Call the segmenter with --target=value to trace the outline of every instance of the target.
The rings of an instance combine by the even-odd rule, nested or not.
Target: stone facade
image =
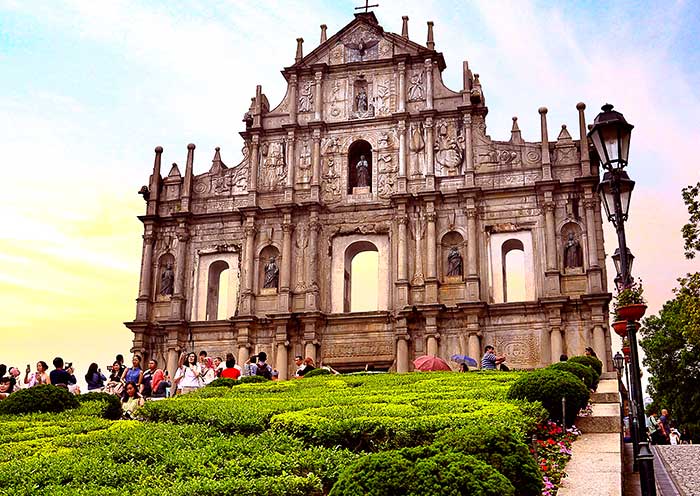
[[[211,355],[234,351],[241,362],[254,352],[266,351],[284,379],[293,373],[292,356],[301,354],[343,370],[362,369],[367,364],[401,372],[411,370],[414,357],[428,353],[446,357],[459,352],[478,359],[485,344],[494,344],[512,367],[533,369],[558,360],[561,353],[578,354],[591,345],[610,367],[608,304],[596,158],[590,156],[587,141],[574,140],[563,126],[556,141],[548,142],[546,108],[541,109],[542,142],[523,142],[515,117],[509,142],[494,141],[486,133],[487,106],[479,78],[463,63],[463,89],[453,92],[442,83],[443,55],[435,50],[431,22],[425,47],[408,39],[407,27],[402,35],[384,32],[373,13],[365,13],[328,39],[305,57],[299,38],[295,64],[282,71],[289,87],[283,101],[272,109],[259,85],[245,118],[243,161],[226,167],[217,148],[209,172],[193,175],[194,145],[189,144],[184,177],[175,163],[166,177],[161,177],[161,147],[157,147],[151,182],[141,190],[147,203],[140,287],[135,320],[126,324],[135,334],[133,350],[154,357],[173,370],[180,349],[207,349]],[[349,312],[347,281],[353,256],[367,249],[379,253],[379,295],[375,312]],[[524,301],[510,301],[507,255],[515,249],[524,261]],[[577,105],[580,136],[585,136],[584,104]]]

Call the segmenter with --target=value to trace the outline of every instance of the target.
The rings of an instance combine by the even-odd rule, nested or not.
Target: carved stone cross
[[[364,9],[366,14],[367,13],[369,8],[374,7],[378,7],[378,4],[373,5],[369,5],[369,0],[365,0],[365,5],[363,6],[355,7],[355,11],[356,10]]]

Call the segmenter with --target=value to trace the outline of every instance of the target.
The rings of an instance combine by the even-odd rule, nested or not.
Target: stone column
[[[171,302],[171,319],[180,320],[184,319],[185,302],[184,287],[186,267],[187,244],[190,238],[186,225],[179,226],[177,235],[178,243],[176,253],[174,289],[174,293]]]
[[[399,81],[398,86],[398,97],[397,108],[398,112],[405,112],[406,108],[406,86],[405,82],[406,76],[406,67],[405,62],[398,62],[398,77]]]
[[[584,204],[586,220],[587,239],[589,264],[590,267],[598,267],[598,254],[596,230],[595,213],[596,199],[589,198],[584,200]]]
[[[296,74],[290,76],[289,89],[289,110],[290,124],[297,124],[297,91],[298,79]]]
[[[426,214],[427,226],[427,277],[431,279],[437,278],[437,265],[436,252],[437,248],[436,231],[436,214],[434,211],[430,211]],[[428,208],[432,208],[432,206]]]
[[[287,154],[286,158],[287,164],[287,188],[293,188],[295,183],[296,162],[295,149],[295,135],[294,130],[289,130],[287,134]]]
[[[467,220],[467,233],[468,237],[467,242],[466,280],[467,298],[470,301],[478,301],[480,298],[480,286],[478,270],[477,250],[478,240],[476,216],[477,218],[477,209],[473,207],[465,209]]]
[[[250,168],[249,185],[248,187],[249,193],[255,194],[257,190],[257,184],[259,160],[259,139],[260,139],[258,135],[254,135],[251,137],[250,148]],[[255,197],[253,203],[255,205]]]
[[[463,134],[465,146],[463,162],[463,172],[465,175],[465,185],[468,187],[474,187],[474,175],[473,152],[471,122],[471,115],[466,113],[463,117]]]
[[[408,341],[406,336],[398,336],[396,342],[396,373],[407,373],[409,370],[408,345]]]
[[[543,171],[543,181],[552,180],[551,163],[548,139],[547,122],[546,115],[549,110],[545,107],[540,107],[539,111],[541,118],[541,148]]]
[[[434,151],[433,117],[427,117],[424,123],[425,135],[425,149],[426,171],[426,185],[427,189],[431,190],[435,189],[435,180]]]
[[[304,356],[310,358],[315,362],[313,363],[317,363],[316,350],[316,345],[312,342],[307,342],[305,345],[304,352]]]
[[[399,168],[398,181],[398,191],[402,193],[406,192],[407,181],[406,178],[407,144],[406,134],[407,130],[406,121],[402,120],[398,122],[397,128],[399,139],[399,157],[398,164]]]
[[[289,311],[290,305],[290,296],[291,262],[292,264],[291,255],[292,245],[291,238],[293,227],[291,223],[291,213],[284,213],[284,221],[282,225],[283,236],[282,249],[282,265],[280,271],[279,311],[285,312]]]
[[[559,326],[553,326],[550,330],[550,338],[551,360],[552,363],[558,361],[560,356],[564,353],[563,348],[563,342],[561,330]]]
[[[146,226],[146,232],[143,236],[142,263],[140,281],[139,296],[137,300],[137,310],[136,321],[148,320],[148,306],[151,296],[152,266],[153,250],[153,245],[155,238],[150,227]]]
[[[318,256],[318,235],[321,228],[317,211],[310,212],[309,227],[309,236],[308,253],[306,271],[306,282],[307,286],[306,301],[307,310],[318,310],[318,267],[319,263]]]
[[[312,176],[311,180],[312,200],[318,200],[320,196],[320,187],[321,165],[321,134],[320,129],[314,129],[312,133]]]
[[[590,162],[588,146],[587,130],[584,111],[586,106],[583,102],[579,102],[576,106],[579,114],[580,149],[581,165],[581,172],[582,176],[588,176],[591,174],[590,167]]]
[[[279,374],[278,380],[288,380],[288,357],[287,346],[284,341],[277,344],[277,353],[275,366]]]
[[[324,118],[322,117],[323,111],[323,99],[322,84],[323,72],[318,70],[315,74],[315,94],[314,98],[315,102],[314,109],[314,121],[320,121]]]
[[[552,271],[557,269],[556,244],[555,222],[554,217],[555,203],[552,201],[545,201],[544,205],[545,217],[545,227],[546,249],[546,269]]]
[[[192,193],[193,171],[193,156],[195,148],[194,144],[191,143],[187,145],[188,152],[186,164],[186,168],[182,191],[181,206],[181,211],[186,212],[190,210],[190,198]]]
[[[174,378],[175,372],[177,368],[178,360],[178,350],[169,346],[167,353],[167,362],[165,366],[169,373],[172,379]]]
[[[608,362],[607,357],[608,357],[606,341],[605,336],[605,329],[603,325],[598,324],[593,326],[593,347],[597,354],[600,354],[601,360],[603,363],[603,371],[606,371]]]
[[[426,59],[424,63],[425,72],[426,78],[426,109],[433,109],[433,63],[431,59]]]
[[[478,332],[470,332],[468,339],[468,356],[477,360],[477,364],[479,364],[479,360],[481,356],[481,349],[480,340]]]
[[[429,355],[437,356],[438,354],[438,343],[437,339],[435,335],[431,335],[427,337],[427,341],[426,346],[428,356]]]
[[[405,213],[397,216],[398,228],[398,268],[397,273],[399,281],[403,281],[408,279],[408,248],[407,229],[408,217]]]
[[[255,240],[256,230],[254,222],[254,217],[248,217],[246,220],[245,232],[244,263],[244,275],[241,294],[241,315],[251,315],[253,311],[254,278]]]

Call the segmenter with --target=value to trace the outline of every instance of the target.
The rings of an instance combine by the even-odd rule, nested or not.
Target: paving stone
[[[684,496],[700,496],[700,445],[671,445],[669,446],[656,446],[655,451],[660,457],[662,461],[678,490]]]

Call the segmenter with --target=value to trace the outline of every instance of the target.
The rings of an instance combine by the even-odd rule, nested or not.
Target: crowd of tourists
[[[78,384],[72,363],[57,357],[53,360],[53,370],[43,361],[37,362],[34,372],[28,364],[23,375],[18,367],[0,364],[0,400],[19,390],[48,384],[64,388],[74,394],[101,392],[117,395],[121,398],[124,414],[128,417],[147,400],[156,400],[179,394],[185,394],[196,390],[209,384],[217,378],[226,378],[236,380],[246,376],[260,376],[270,380],[276,380],[280,374],[268,362],[266,353],[262,352],[252,356],[240,367],[233,354],[228,352],[224,360],[221,356],[209,357],[207,352],[203,350],[198,354],[183,352],[179,357],[177,368],[172,376],[168,370],[161,369],[156,359],[152,357],[144,366],[141,355],[133,355],[130,368],[125,365],[123,355],[119,354],[105,375],[96,363],[91,363],[84,377],[86,389],[82,390]],[[314,359],[295,356],[296,368],[295,377],[300,378],[315,368]]]

